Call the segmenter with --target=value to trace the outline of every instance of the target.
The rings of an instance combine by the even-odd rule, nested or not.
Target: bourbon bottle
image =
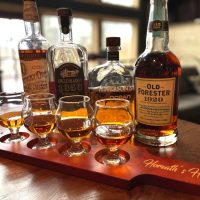
[[[111,98],[119,98],[126,99],[130,101],[131,111],[133,112],[134,105],[133,102],[134,88],[133,81],[132,68],[131,70],[126,66],[119,61],[119,50],[121,49],[120,45],[121,41],[120,42],[120,37],[108,37],[107,39],[106,37],[107,57],[107,61],[103,64],[99,66],[94,67],[94,69],[89,73],[88,78],[88,86],[89,94],[93,108],[95,107],[95,102],[100,99]]]
[[[179,77],[181,73],[181,69],[179,61],[175,55],[168,48],[169,37],[168,28],[168,19],[167,0],[150,0],[150,10],[146,42],[146,49],[137,60],[135,65],[134,72],[135,96],[135,114],[136,130],[135,139],[143,143],[154,146],[167,146],[176,142],[178,132],[177,128],[178,104]]]
[[[27,94],[46,92],[49,92],[49,80],[48,67],[46,55],[46,52],[49,47],[49,43],[41,34],[40,25],[37,7],[35,0],[24,0],[24,7],[23,16],[25,27],[26,36],[19,42],[18,47],[21,69],[23,83],[24,91]]]
[[[73,42],[72,37],[72,30],[71,26],[72,18],[72,13],[71,9],[67,8],[58,8],[57,11],[59,21],[60,29],[60,40],[58,44],[54,45],[49,48],[47,53],[48,61],[50,72],[50,92],[55,94],[57,100],[63,96],[78,95],[82,95],[87,94],[87,66],[88,62],[87,57],[87,53],[86,49],[82,46]]]

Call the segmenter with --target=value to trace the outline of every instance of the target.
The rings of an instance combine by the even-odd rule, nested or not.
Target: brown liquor
[[[151,6],[147,34],[146,49],[138,59],[135,65],[134,75],[135,93],[135,114],[136,130],[135,139],[143,143],[155,146],[167,146],[176,142],[178,133],[177,128],[178,102],[179,78],[181,74],[181,69],[179,61],[173,53],[169,50],[168,45],[169,40],[168,27],[167,0],[150,0]]]
[[[53,115],[36,115],[38,116],[33,116],[25,118],[24,125],[29,131],[40,136],[46,135],[51,133],[55,127],[56,125],[55,120],[55,116]]]
[[[97,126],[95,130],[97,139],[99,142],[100,143],[107,146],[117,147],[122,145],[128,142],[132,135],[132,129],[126,127],[121,125],[111,124],[106,124],[104,125]]]
[[[9,128],[9,129],[14,128],[20,128],[23,124],[24,120],[21,115],[21,112],[9,112],[5,113],[1,115],[0,116],[0,124],[1,126]]]
[[[142,123],[138,121],[136,121],[137,125],[136,127],[136,131],[143,135],[159,137],[162,136],[172,135],[177,128],[178,102],[178,77],[180,76],[181,72],[180,64],[178,59],[176,58],[172,52],[161,53],[155,52],[157,53],[151,53],[140,57],[136,63],[135,77],[141,78],[154,79],[170,78],[174,77],[175,79],[175,85],[173,104],[173,112],[171,118],[171,122],[166,125],[160,125],[155,126],[148,124]],[[159,89],[157,92],[157,96],[154,89],[154,93],[153,95],[149,97],[148,94],[145,100],[150,103],[152,102],[156,103],[162,101],[162,93],[159,94]],[[138,113],[136,110],[136,120],[137,118]],[[137,91],[136,93],[136,99],[137,97]]]
[[[57,124],[58,128],[58,129],[63,135],[68,137],[74,140],[86,137],[92,130],[92,126],[90,120],[89,120],[85,118],[67,118],[69,119],[60,120],[59,119]]]

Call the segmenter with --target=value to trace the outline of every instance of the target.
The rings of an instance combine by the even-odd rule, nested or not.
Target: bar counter
[[[199,200],[200,196],[184,189],[181,191],[177,191],[170,187],[169,184],[168,188],[145,184],[135,186],[130,190],[125,190],[121,189],[97,182],[61,173],[27,164],[8,159],[4,156],[0,158],[0,199],[22,200],[27,199],[34,200],[39,199],[44,200],[51,199],[63,199],[70,200],[77,199],[86,200],[90,199],[113,200],[111,199],[120,200],[138,199],[143,200],[159,200],[166,199],[173,200],[177,199],[184,200]],[[178,124],[180,137],[177,144],[169,147],[163,148],[147,147],[149,151],[154,155],[158,155],[162,157],[172,158],[177,160],[181,160],[197,164],[200,164],[200,125],[181,120],[180,119]],[[200,182],[200,177],[196,180]]]

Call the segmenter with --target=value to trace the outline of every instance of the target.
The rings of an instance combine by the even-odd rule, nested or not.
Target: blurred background
[[[59,39],[59,31],[58,22],[56,14],[56,8],[63,7],[70,7],[73,11],[73,23],[72,27],[73,33],[73,41],[86,47],[89,55],[89,70],[105,60],[105,38],[109,36],[116,36],[121,37],[121,43],[122,49],[120,53],[121,61],[131,67],[137,58],[145,49],[146,32],[148,20],[149,8],[149,0],[47,0],[37,0],[38,10],[39,10],[42,33],[53,46]],[[200,0],[168,0],[168,5],[170,28],[170,48],[177,56],[180,60],[183,70],[181,79],[179,112],[181,118],[200,123],[200,115],[196,115],[200,112],[200,78],[199,74],[200,66]],[[25,35],[23,18],[23,0],[1,0],[0,3],[0,63],[1,79],[0,90],[7,91],[13,91],[13,86],[18,91],[22,91],[21,73],[17,48],[18,42]]]

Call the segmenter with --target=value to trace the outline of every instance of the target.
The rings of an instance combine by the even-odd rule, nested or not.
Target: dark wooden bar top
[[[166,199],[173,200],[177,199],[184,200],[199,200],[200,198],[199,194],[196,194],[187,190],[183,187],[183,189],[178,191],[174,190],[172,186],[166,186],[166,187],[150,185],[150,180],[148,180],[148,184],[143,184],[135,186],[132,189],[128,190],[119,189],[96,181],[92,181],[82,178],[61,173],[27,164],[21,162],[8,159],[1,155],[0,160],[0,199],[22,200],[27,199],[34,200],[39,199],[43,200],[52,199],[61,199],[72,200],[76,199],[87,200],[92,200],[97,199],[104,200],[119,200],[127,200],[131,199],[146,200],[159,200]],[[153,156],[157,156],[168,159],[180,160],[188,163],[200,164],[200,125],[185,121],[179,120],[179,139],[177,144],[164,148],[147,147],[136,142],[133,144],[136,146],[140,146],[146,148],[149,154]],[[200,183],[200,173],[196,175],[196,180]]]

